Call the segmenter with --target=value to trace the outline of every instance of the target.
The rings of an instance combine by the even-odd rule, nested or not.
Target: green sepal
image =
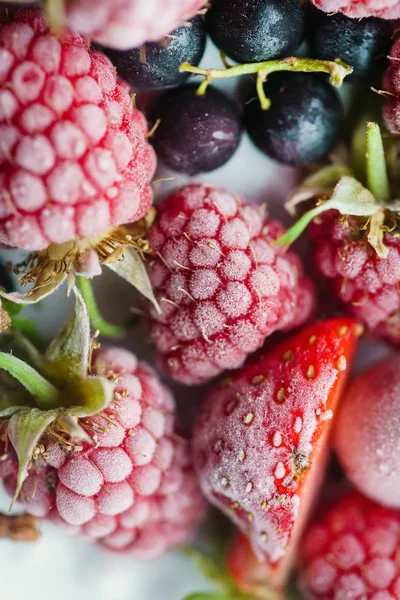
[[[157,311],[160,312],[160,308],[153,292],[149,277],[146,270],[144,262],[139,253],[132,248],[125,248],[123,256],[123,260],[119,260],[111,263],[105,263],[109,268],[136,288],[145,298],[149,300]]]
[[[363,185],[353,177],[343,176],[335,188],[331,199],[322,203],[302,216],[284,235],[275,242],[278,245],[285,245],[293,243],[316,217],[324,212],[331,210],[336,210],[343,215],[347,215],[369,217],[373,215],[382,208],[370,191],[363,186]]]
[[[57,410],[43,411],[36,408],[22,409],[14,413],[9,420],[7,431],[10,441],[13,446],[18,458],[18,465],[17,484],[14,496],[13,501],[17,499],[24,481],[28,474],[28,468],[31,461],[34,450],[47,427],[57,418],[59,411]]]
[[[66,281],[67,273],[63,271],[63,272],[55,274],[53,267],[43,270],[32,289],[25,293],[17,292],[8,293],[0,290],[0,295],[1,301],[5,300],[17,305],[28,305],[35,304],[47,297],[55,291]]]
[[[97,376],[88,377],[74,387],[69,387],[68,391],[68,395],[72,400],[71,405],[62,413],[78,418],[82,418],[94,415],[106,409],[112,400],[114,388],[114,384],[103,377]]]
[[[75,305],[73,313],[58,335],[54,339],[50,344],[44,356],[43,371],[52,379],[61,383],[65,382],[67,383],[76,378],[80,380],[85,378],[89,367],[90,355],[90,323],[87,308],[83,298],[78,290],[74,285],[73,289],[75,296]]]

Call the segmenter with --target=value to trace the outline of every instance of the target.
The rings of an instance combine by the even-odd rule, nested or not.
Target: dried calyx
[[[205,94],[210,83],[216,79],[227,78],[245,75],[256,75],[256,84],[257,92],[262,110],[268,110],[271,105],[270,99],[266,97],[264,89],[264,84],[269,76],[274,73],[283,71],[313,73],[325,73],[329,74],[331,83],[337,88],[341,87],[346,76],[352,74],[353,68],[337,58],[335,61],[329,61],[295,57],[291,57],[267,61],[259,63],[251,63],[234,66],[228,65],[225,55],[221,53],[222,59],[226,67],[225,69],[206,69],[190,65],[189,63],[183,63],[180,67],[179,72],[188,73],[205,77],[204,81],[200,85],[197,92],[200,96]]]
[[[74,274],[89,278],[100,274],[103,265],[109,268],[132,285],[158,309],[147,274],[144,263],[147,255],[151,254],[151,249],[147,240],[147,233],[155,218],[155,211],[152,207],[143,219],[137,222],[109,229],[104,235],[91,238],[80,238],[61,244],[52,244],[45,250],[30,254],[24,262],[16,266],[14,270],[16,274],[20,276],[21,285],[33,284],[31,289],[25,293],[10,293],[0,292],[0,297],[17,304],[34,304],[52,293],[66,281],[68,277],[73,280]]]
[[[366,125],[366,165],[365,174],[366,186],[356,179],[350,167],[339,165],[331,165],[308,177],[298,189],[294,192],[286,205],[287,210],[292,216],[296,216],[296,209],[300,203],[316,200],[316,206],[304,214],[276,243],[282,245],[288,245],[295,241],[312,221],[325,211],[336,210],[345,218],[349,216],[353,217],[352,222],[356,223],[354,231],[355,236],[365,236],[380,258],[386,258],[389,251],[384,242],[384,236],[386,232],[393,231],[400,226],[400,199],[391,199],[391,193],[384,148],[379,124],[370,121]]]
[[[86,432],[80,424],[79,419],[93,415],[105,409],[111,401],[114,386],[106,377],[94,376],[90,373],[91,355],[96,344],[90,333],[90,325],[86,305],[79,291],[74,288],[76,298],[74,312],[60,333],[51,343],[45,353],[41,355],[36,348],[20,334],[4,332],[0,338],[0,348],[7,351],[0,352],[0,434],[6,444],[10,441],[18,458],[18,483],[15,495],[17,497],[30,468],[43,460],[41,438],[45,435],[54,436],[60,443],[64,442],[69,448],[83,441],[90,442]]]

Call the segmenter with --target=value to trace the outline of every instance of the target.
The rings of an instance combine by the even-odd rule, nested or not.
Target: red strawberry
[[[343,600],[347,599],[378,600],[389,600],[400,597],[400,568],[398,558],[398,550],[400,546],[400,512],[377,505],[358,494],[352,493],[345,497],[328,512],[324,512],[323,518],[310,529],[303,543],[299,554],[300,562],[300,585],[306,598],[310,600]]]
[[[347,319],[336,319],[307,327],[301,333],[267,352],[221,383],[209,396],[197,420],[193,439],[195,464],[203,491],[208,500],[224,511],[249,538],[254,551],[259,558],[266,561],[266,574],[274,586],[282,586],[286,579],[304,526],[323,475],[332,421],[361,328],[354,321]]]

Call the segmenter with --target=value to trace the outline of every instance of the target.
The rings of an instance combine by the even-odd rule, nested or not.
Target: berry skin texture
[[[148,0],[144,1],[129,0],[69,0],[67,11],[68,24],[74,29],[85,35],[90,36],[95,42],[111,48],[123,50],[134,48],[147,41],[156,41],[161,39],[187,20],[195,16],[196,12],[203,8],[206,0]]]
[[[215,0],[206,16],[209,33],[215,44],[230,57],[239,63],[260,62],[283,56],[290,56],[302,42],[304,31],[304,15],[298,0]]]
[[[181,85],[189,78],[190,73],[179,73],[179,66],[186,61],[197,67],[204,53],[206,42],[206,35],[203,17],[197,16],[196,18],[174,30],[171,34],[159,41],[144,44],[138,48],[122,51],[102,48],[117,69],[119,76],[130,84],[137,91],[160,90]]]
[[[276,161],[291,166],[301,166],[319,160],[331,150],[338,139],[343,118],[343,106],[336,91],[329,82],[319,76],[306,73],[283,73],[273,73],[264,86],[265,93],[272,103],[268,111],[262,109],[254,89],[245,107],[245,125],[252,140],[260,150]]]
[[[396,19],[400,17],[400,2],[396,0],[312,0],[316,7],[328,13],[342,12],[348,17],[353,18],[376,17],[386,19]]]
[[[154,559],[175,546],[191,542],[197,523],[203,516],[204,504],[192,469],[189,444],[179,433],[176,422],[174,401],[169,391],[161,385],[152,369],[136,360],[133,354],[121,348],[106,348],[95,353],[92,368],[93,374],[107,375],[110,380],[116,380],[114,399],[106,410],[94,416],[80,421],[93,443],[82,442],[80,449],[61,444],[50,434],[42,441],[44,449],[41,463],[33,468],[23,485],[20,498],[28,511],[37,516],[47,518],[71,532],[97,542],[112,550],[130,552],[139,559]],[[0,476],[4,478],[5,488],[13,493],[16,481],[13,453],[9,451],[9,460],[0,461]]]
[[[400,545],[400,512],[379,506],[355,492],[345,496],[328,511],[324,511],[321,520],[316,522],[308,531],[299,553],[300,563],[299,584],[306,600],[332,600],[348,598],[358,598],[368,600],[387,600],[398,598],[400,594],[400,572],[398,560],[398,549]]]
[[[390,49],[392,28],[389,22],[378,18],[350,19],[342,14],[326,15],[319,12],[321,16],[317,25],[311,28],[309,39],[311,57],[323,60],[333,60],[339,58],[353,67],[353,73],[346,78],[346,82],[367,81],[375,80],[382,75],[382,66],[386,65],[385,59]]]
[[[260,207],[250,205],[224,190],[209,186],[192,184],[171,194],[158,205],[158,219],[148,233],[154,256],[147,262],[149,278],[162,311],[160,315],[151,309],[149,313],[150,329],[163,366],[174,380],[191,385],[205,382],[225,370],[240,367],[248,354],[260,348],[266,337],[275,331],[298,326],[308,318],[314,307],[313,287],[303,274],[301,262],[292,252],[283,253],[271,243],[280,236],[283,230],[281,225],[262,214]]]
[[[89,51],[87,40],[67,29],[62,38],[51,35],[39,8],[27,8],[18,12],[11,23],[0,26],[0,135],[2,142],[0,153],[0,242],[26,250],[42,250],[54,242],[59,244],[78,238],[102,235],[109,227],[135,221],[143,217],[152,203],[152,190],[149,184],[155,171],[156,161],[154,151],[146,140],[147,124],[143,115],[132,107],[128,86],[116,79],[113,65],[102,53]]]
[[[374,335],[381,337],[396,345],[400,345],[400,296],[398,292],[400,281],[400,243],[396,234],[386,233],[383,241],[389,249],[388,258],[380,258],[365,237],[359,237],[360,225],[352,216],[347,219],[347,224],[340,221],[340,217],[336,211],[330,211],[323,214],[318,220],[313,222],[307,230],[314,246],[313,251],[314,262],[318,275],[327,280],[333,293],[341,300],[349,314],[367,326]]]
[[[400,385],[400,360],[396,354],[380,362],[375,364],[353,382],[342,405],[335,428],[335,444],[339,460],[348,478],[365,495],[381,504],[400,509],[400,450],[398,440],[398,434],[400,426],[400,407],[399,403]]]
[[[385,72],[383,80],[383,89],[390,94],[385,100],[383,112],[386,126],[392,133],[397,134],[400,132],[400,103],[398,98],[400,91],[400,69],[399,65],[400,55],[400,39],[397,39],[394,43],[389,53],[390,63]]]
[[[237,149],[241,139],[242,129],[241,117],[238,107],[230,98],[215,88],[210,87],[205,95],[201,96],[197,95],[198,86],[194,84],[189,84],[176,90],[171,90],[159,98],[152,110],[153,122],[160,118],[160,122],[153,139],[153,144],[159,159],[166,165],[175,171],[193,175],[203,172],[210,172],[220,167],[230,159]]]
[[[259,560],[265,562],[265,579],[275,586],[281,587],[285,582],[295,555],[300,537],[323,477],[324,469],[329,452],[329,438],[332,422],[355,348],[359,327],[354,321],[347,319],[335,319],[307,327],[294,337],[265,352],[221,383],[208,396],[194,425],[193,448],[195,466],[203,493],[207,499],[230,517],[235,524],[249,539],[253,550]]]

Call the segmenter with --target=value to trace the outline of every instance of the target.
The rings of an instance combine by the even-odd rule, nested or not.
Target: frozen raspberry
[[[147,125],[144,116],[132,106],[128,87],[116,78],[113,65],[101,52],[91,52],[87,40],[67,29],[60,38],[50,33],[40,9],[28,8],[18,12],[11,23],[0,25],[0,241],[25,250],[42,250],[54,242],[59,244],[77,238],[97,236],[106,232],[109,227],[136,221],[145,215],[152,201],[151,181],[156,163],[154,152],[146,140]]]
[[[300,562],[300,586],[307,600],[336,600],[343,599],[388,600],[400,597],[400,571],[398,557],[398,551],[400,544],[400,513],[391,509],[381,507],[357,494],[353,493],[348,495],[322,516],[321,520],[312,527],[305,538],[299,554]]]
[[[147,41],[155,41],[162,38],[188,19],[192,18],[205,4],[207,0],[152,0],[148,1],[124,0],[70,0],[68,4],[67,16],[69,25],[81,33],[92,37],[95,42],[118,49],[128,49],[138,46]]]
[[[399,64],[400,56],[400,37],[394,43],[389,53],[390,63],[386,70],[383,81],[383,88],[389,94],[385,96],[384,115],[386,125],[391,132],[397,134],[400,132],[400,104],[399,100],[400,86],[400,68]]]
[[[384,242],[389,250],[387,258],[380,258],[369,243],[366,236],[360,236],[360,225],[355,218],[349,217],[344,221],[337,212],[331,211],[321,215],[318,221],[314,221],[309,228],[309,233],[314,245],[314,259],[318,273],[330,283],[335,293],[345,305],[349,312],[366,325],[376,335],[387,339],[395,344],[400,345],[400,296],[398,291],[400,283],[400,240],[396,233],[385,233]]]
[[[353,382],[342,405],[335,427],[335,444],[339,460],[349,480],[365,495],[381,504],[400,509],[400,451],[399,438],[400,416],[400,363],[399,356],[395,354],[383,361],[375,364]]]
[[[377,17],[388,19],[396,19],[400,17],[400,4],[399,0],[312,0],[313,3],[320,9],[328,13],[342,12],[350,18]]]
[[[148,233],[154,256],[148,264],[148,273],[162,312],[150,311],[150,324],[152,336],[165,368],[173,378],[187,384],[196,384],[210,379],[224,370],[240,367],[248,354],[261,347],[266,337],[275,331],[297,326],[307,319],[313,306],[313,291],[309,280],[304,276],[300,260],[291,252],[286,253],[271,244],[283,231],[282,226],[266,217],[260,207],[250,205],[226,191],[209,186],[193,184],[173,193],[158,206],[158,220]]]
[[[96,352],[92,365],[92,373],[106,376],[116,384],[113,400],[106,410],[92,417],[79,421],[92,441],[92,445],[85,442],[79,447],[65,445],[49,432],[43,440],[42,466],[33,467],[23,485],[19,498],[33,515],[50,519],[71,532],[82,535],[113,550],[130,551],[139,558],[150,559],[157,557],[170,548],[190,541],[197,523],[203,514],[204,504],[192,468],[188,441],[179,435],[176,422],[174,401],[169,391],[160,384],[153,370],[141,363],[128,351],[118,348],[109,348]],[[4,450],[4,440],[0,463],[0,473],[4,478],[5,486],[12,494],[16,486],[16,466],[14,454],[10,449]]]

